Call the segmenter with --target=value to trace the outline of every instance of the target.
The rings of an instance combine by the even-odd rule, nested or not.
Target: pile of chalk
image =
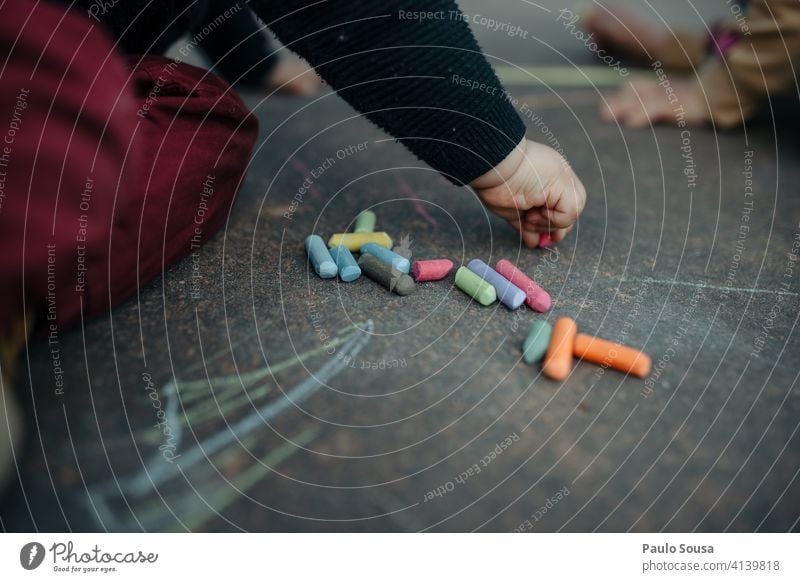
[[[449,259],[416,260],[412,264],[408,257],[392,250],[393,241],[387,232],[375,232],[376,217],[373,211],[364,211],[357,217],[353,232],[332,234],[326,246],[320,235],[309,235],[305,240],[305,248],[315,272],[322,278],[333,278],[338,275],[342,281],[349,282],[356,280],[363,274],[399,295],[408,295],[414,291],[416,282],[442,281],[452,270],[455,264]],[[460,267],[455,273],[455,283],[458,288],[482,305],[487,306],[499,301],[509,309],[516,310],[524,303],[534,311],[547,312],[552,304],[549,294],[508,260],[499,260],[494,269],[479,259],[474,259],[465,266]],[[353,251],[361,254],[357,262],[353,255]]]
[[[442,281],[452,270],[455,264],[449,259],[416,260],[412,264],[408,257],[392,249],[393,241],[387,232],[375,232],[376,216],[372,211],[364,211],[357,217],[353,232],[333,234],[326,245],[319,235],[309,235],[305,240],[305,248],[315,272],[322,278],[333,278],[338,275],[343,282],[352,282],[363,274],[400,296],[408,295],[414,291],[416,282]],[[536,321],[532,325],[522,347],[524,361],[531,365],[543,359],[542,371],[553,380],[564,380],[570,373],[573,356],[588,361],[641,377],[648,375],[651,369],[651,358],[638,350],[585,334],[577,333],[577,324],[567,317],[558,319],[553,327],[545,321]],[[516,310],[524,303],[532,310],[542,313],[548,311],[552,305],[550,295],[510,261],[502,258],[493,268],[478,258],[456,270],[455,283],[458,288],[481,305],[488,306],[499,300],[507,309]],[[549,236],[543,235],[539,246],[549,246],[552,242]],[[357,262],[353,255],[353,251],[361,254]]]

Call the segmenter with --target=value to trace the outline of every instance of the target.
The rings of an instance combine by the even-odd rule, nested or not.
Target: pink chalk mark
[[[401,177],[396,175],[395,177],[399,190],[410,199],[415,211],[424,219],[435,228],[438,228],[438,222],[429,214],[425,205],[419,198],[407,182]]]
[[[290,161],[294,169],[298,171],[302,175],[304,180],[307,177],[311,176],[311,171],[305,163],[295,157],[291,157]],[[317,199],[321,197],[321,194],[313,183],[308,187],[308,191],[312,196],[312,198]]]

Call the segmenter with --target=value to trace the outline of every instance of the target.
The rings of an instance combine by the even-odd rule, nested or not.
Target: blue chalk
[[[351,282],[357,279],[361,276],[362,272],[355,259],[347,247],[339,245],[330,249],[330,253],[338,268],[339,277],[346,282]]]
[[[390,265],[403,273],[408,274],[411,268],[410,261],[406,258],[390,250],[375,243],[367,243],[360,248],[360,254],[369,254],[375,257],[382,262]]]
[[[525,292],[510,282],[496,271],[479,259],[474,259],[468,263],[467,268],[485,280],[494,287],[497,293],[497,298],[508,308],[514,310],[520,307],[526,298]]]
[[[309,258],[317,274],[322,278],[331,278],[336,277],[338,270],[336,265],[322,238],[317,235],[309,235],[304,242],[305,248]]]

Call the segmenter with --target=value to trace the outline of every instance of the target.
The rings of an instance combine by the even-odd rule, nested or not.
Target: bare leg
[[[637,15],[634,10],[611,4],[607,6],[593,6],[584,17],[588,32],[592,33],[599,43],[608,49],[637,62],[646,63],[658,60],[666,67],[690,69],[703,59],[708,38],[702,33],[689,33],[678,30],[673,30],[658,24],[653,23]]]

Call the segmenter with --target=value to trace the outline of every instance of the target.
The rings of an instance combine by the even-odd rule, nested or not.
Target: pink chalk
[[[549,294],[508,260],[502,259],[496,264],[496,271],[505,278],[525,292],[526,298],[525,303],[532,309],[539,312],[546,312],[551,308],[552,302]]]
[[[549,233],[541,233],[539,239],[539,247],[546,248],[552,246],[554,243]]]
[[[414,261],[411,269],[414,279],[418,282],[441,280],[448,275],[453,268],[453,262],[447,259],[439,259],[437,260],[430,260]]]

